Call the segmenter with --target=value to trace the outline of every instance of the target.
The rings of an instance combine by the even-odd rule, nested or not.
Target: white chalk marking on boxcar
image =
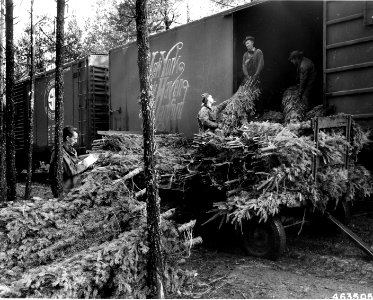
[[[184,104],[189,86],[188,80],[182,78],[185,68],[185,63],[180,60],[181,56],[180,53],[183,46],[183,42],[177,42],[166,54],[166,51],[156,51],[151,54],[151,65],[150,67],[152,79],[152,85],[154,93],[156,126],[156,130],[164,131],[168,129],[170,123],[181,119]]]

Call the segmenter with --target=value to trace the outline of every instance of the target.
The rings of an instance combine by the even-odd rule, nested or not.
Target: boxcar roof
[[[92,56],[108,56],[108,54],[100,53],[92,53],[79,58],[75,60],[70,61],[64,64],[63,65],[63,69],[64,69],[78,62],[84,61],[85,60]],[[44,77],[49,75],[55,72],[55,68],[42,72],[36,73],[35,76],[37,78]],[[29,80],[29,76],[26,76],[16,81],[15,84],[16,84]]]

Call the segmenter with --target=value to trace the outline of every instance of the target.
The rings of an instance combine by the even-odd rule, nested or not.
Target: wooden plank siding
[[[369,119],[373,122],[373,27],[371,20],[371,14],[372,12],[369,1],[325,1],[324,6],[324,75],[325,103],[334,106],[337,113],[341,112],[351,114],[357,119]]]

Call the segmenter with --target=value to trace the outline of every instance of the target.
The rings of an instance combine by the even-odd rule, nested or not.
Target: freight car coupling
[[[369,255],[372,260],[373,258],[373,247],[367,244],[358,236],[354,233],[347,227],[342,223],[339,221],[329,213],[327,211],[327,216],[329,220],[330,220],[339,228],[354,242],[367,254]]]

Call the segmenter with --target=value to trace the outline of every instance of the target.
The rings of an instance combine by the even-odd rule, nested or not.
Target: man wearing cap
[[[254,47],[254,43],[255,39],[253,36],[247,36],[244,40],[243,44],[246,46],[247,50],[244,54],[243,57],[242,63],[242,67],[245,78],[245,80],[251,77],[255,80],[258,80],[261,72],[264,66],[264,59],[263,54],[261,50]]]
[[[199,112],[197,117],[199,128],[200,133],[207,131],[211,131],[214,132],[216,128],[221,128],[221,124],[217,122],[218,115],[222,112],[227,105],[229,101],[229,99],[216,106],[212,106],[215,101],[211,95],[207,93],[204,93],[201,95],[202,99],[202,106]]]
[[[299,50],[295,50],[290,53],[289,57],[289,61],[294,64],[297,68],[297,80],[299,83],[298,97],[304,106],[306,110],[310,109],[310,99],[316,78],[316,74],[317,74],[315,66],[313,62],[309,58],[304,57],[303,52]]]

